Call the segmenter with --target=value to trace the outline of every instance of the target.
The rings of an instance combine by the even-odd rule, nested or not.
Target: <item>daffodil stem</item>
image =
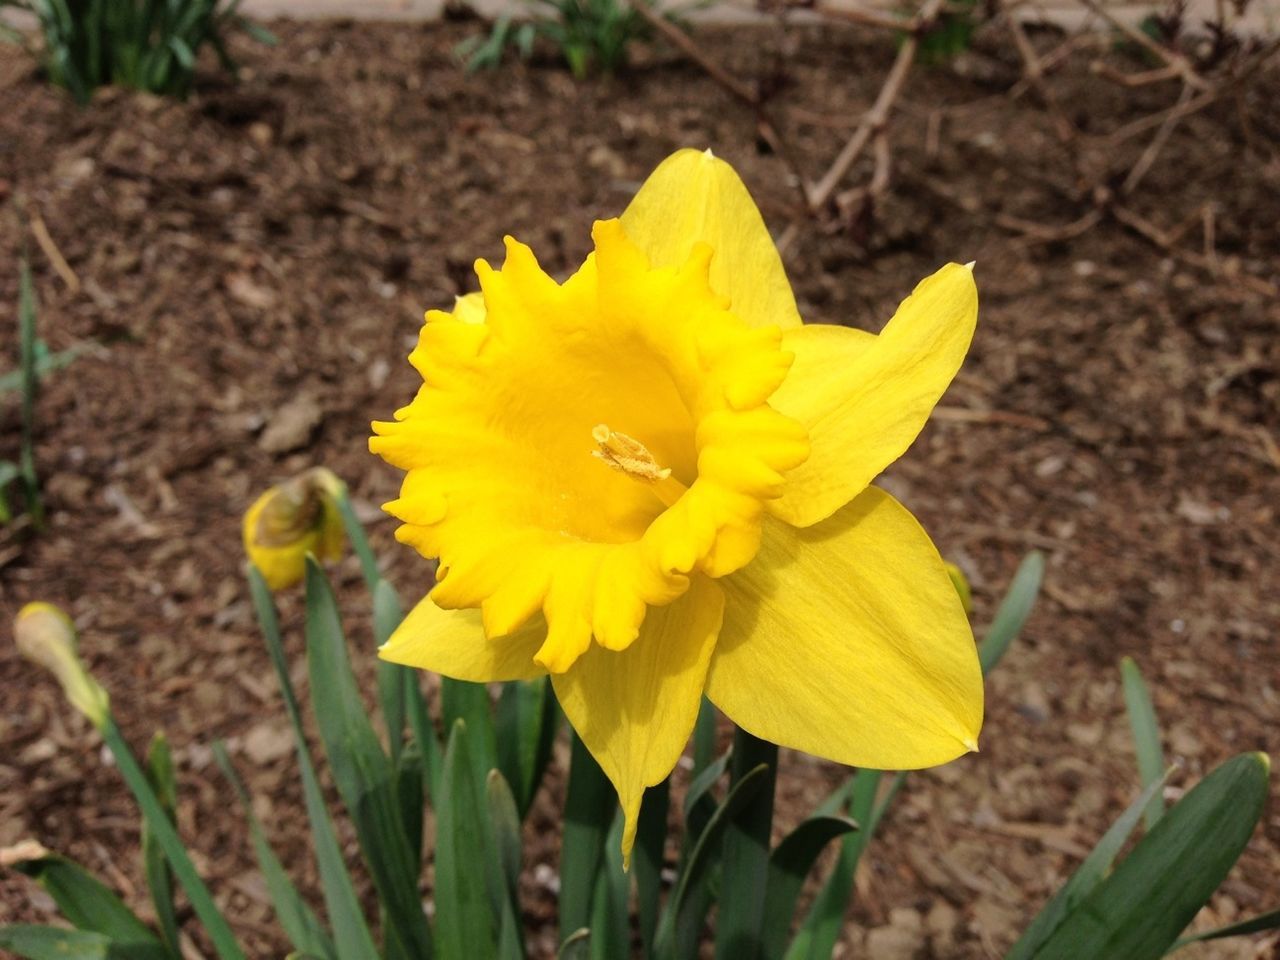
[[[760,739],[740,728],[735,731],[731,769],[731,782],[736,784],[763,764],[768,771],[760,787],[732,818],[727,827],[723,843],[723,874],[715,953],[717,960],[758,960],[761,940],[761,924],[764,912],[776,779],[778,749],[776,745]]]
[[[246,960],[227,922],[215,904],[208,889],[199,876],[180,838],[113,718],[108,715],[99,727],[106,745],[110,750],[123,777],[141,808],[144,819],[169,862],[192,907],[211,939],[216,955],[223,960]]]
[[[346,486],[342,484],[339,492],[335,494],[334,498],[350,543],[360,562],[364,578],[371,593],[375,590],[381,577],[376,560],[363,525],[357,517]]]

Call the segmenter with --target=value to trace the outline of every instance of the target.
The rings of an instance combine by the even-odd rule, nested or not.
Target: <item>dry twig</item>
[[[38,212],[32,212],[30,222],[31,231],[41,249],[70,291],[76,294],[81,288],[81,282],[60,251],[50,234],[42,218]]]

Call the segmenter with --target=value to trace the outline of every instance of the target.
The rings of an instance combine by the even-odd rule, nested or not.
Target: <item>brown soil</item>
[[[258,490],[317,462],[345,476],[369,517],[382,565],[408,599],[426,589],[427,565],[395,542],[374,506],[395,494],[398,475],[365,452],[368,422],[409,398],[416,378],[404,359],[424,310],[470,288],[473,257],[500,258],[504,232],[530,242],[551,272],[568,272],[588,250],[590,220],[618,212],[643,175],[676,146],[709,145],[736,165],[777,227],[794,204],[781,163],[755,143],[753,119],[699,72],[668,54],[649,51],[624,79],[578,84],[548,62],[468,78],[449,55],[469,27],[279,23],[280,48],[243,48],[247,69],[238,87],[211,77],[189,103],[107,92],[83,111],[49,88],[14,51],[0,53],[0,257],[14,265],[24,239],[16,201],[39,213],[83,287],[72,293],[33,244],[43,335],[54,350],[85,343],[91,350],[46,381],[39,403],[38,465],[46,482],[49,529],[0,531],[0,621],[37,597],[65,605],[82,629],[84,651],[135,745],[164,728],[181,762],[181,827],[255,957],[282,955],[241,820],[209,758],[210,741],[226,738],[289,862],[313,885],[283,717],[240,573],[239,515]],[[1013,59],[994,48],[912,76],[895,128],[895,188],[871,228],[803,230],[787,261],[806,318],[877,329],[917,279],[947,260],[977,260],[984,312],[971,357],[934,423],[885,480],[974,580],[980,624],[1028,548],[1049,554],[1047,593],[1023,638],[991,680],[982,754],[912,778],[866,862],[844,956],[996,957],[1131,797],[1136,778],[1118,682],[1118,658],[1131,653],[1147,674],[1182,788],[1235,752],[1278,747],[1280,301],[1265,292],[1280,281],[1277,76],[1180,124],[1131,206],[1166,229],[1215,204],[1217,278],[1109,220],[1073,240],[1033,244],[996,224],[998,214],[1060,226],[1081,215],[1080,184],[1032,98],[1005,95],[1018,78]],[[0,643],[0,847],[31,836],[99,871],[144,911],[135,810],[99,745],[42,674]],[[784,126],[808,173],[818,175],[874,94],[894,49],[849,30],[795,31],[787,42]],[[1174,101],[1168,87],[1127,94],[1089,74],[1082,60],[1052,84],[1091,139]],[[1278,905],[1280,806],[1273,805],[1246,855],[1210,907],[1217,922]],[[531,837],[527,912],[545,950],[552,897],[536,864],[554,863],[554,802],[545,802]],[[778,47],[772,32],[706,33],[707,49],[750,77],[773,72]],[[800,818],[843,771],[790,757],[780,800],[783,820]],[[50,900],[17,876],[0,875],[0,922],[49,920]],[[336,567],[365,673],[372,658],[355,563]],[[17,270],[0,271],[0,368],[13,365]],[[1109,152],[1092,139],[1095,170],[1126,171],[1148,139]],[[0,459],[17,455],[17,408],[0,397]],[[299,605],[291,594],[280,601],[296,654]],[[263,444],[291,416],[304,421],[296,437]],[[1256,944],[1227,943],[1214,956],[1251,956]]]

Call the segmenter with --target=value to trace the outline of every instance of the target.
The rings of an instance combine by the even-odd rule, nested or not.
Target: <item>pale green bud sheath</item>
[[[19,651],[26,659],[50,670],[59,681],[69,702],[99,729],[103,731],[109,715],[109,696],[86,670],[78,655],[76,631],[71,621],[64,612],[50,603],[32,602],[23,607],[16,616],[14,623],[15,640]]]

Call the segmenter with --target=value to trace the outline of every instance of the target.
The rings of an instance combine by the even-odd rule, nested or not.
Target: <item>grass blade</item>
[[[10,951],[24,960],[127,960],[126,954],[118,948],[113,948],[110,940],[104,935],[86,931],[58,927],[29,925],[13,925],[0,928],[0,947]]]
[[[999,608],[979,648],[979,658],[984,675],[990,672],[1004,655],[1025,624],[1032,611],[1043,580],[1045,565],[1044,555],[1038,551],[1032,551],[1023,559]]]
[[[716,960],[755,960],[760,943],[765,912],[778,747],[739,728],[735,731],[731,782],[736,784],[749,773],[763,766],[768,770],[767,776],[750,800],[742,803],[729,819],[725,829],[723,856],[723,872],[716,932]]]
[[[571,758],[566,800],[560,866],[561,887],[559,920],[561,936],[566,938],[574,931],[589,926],[591,919],[591,902],[607,836],[617,807],[616,796],[606,776],[575,733],[571,738]]]
[[[453,725],[445,753],[443,780],[437,801],[436,894],[436,929],[441,960],[484,960],[497,956],[497,929],[486,877],[488,857],[481,803],[474,779],[472,761],[469,755],[469,735],[465,721],[459,720]]]
[[[1128,960],[1155,960],[1164,954],[1212,895],[1241,854],[1262,813],[1268,792],[1269,761],[1264,754],[1242,754],[1220,765],[1173,806],[1131,852],[1068,916],[1034,956],[1039,960],[1066,960],[1083,957],[1122,957]]]
[[[1129,656],[1122,659],[1121,668],[1125,702],[1136,751],[1139,773],[1144,787],[1164,778],[1165,766],[1158,723],[1147,686],[1136,663]],[[1145,829],[1150,831],[1159,820],[1164,811],[1163,793],[1157,792],[1152,798],[1144,812]]]
[[[817,859],[830,841],[858,829],[857,823],[847,818],[830,816],[817,816],[804,821],[777,846],[770,856],[766,898],[763,912],[761,955],[767,960],[784,957],[798,898],[805,880]]]
[[[353,675],[335,598],[328,582],[314,558],[308,556],[306,572],[306,621],[307,658],[313,711],[335,783],[352,818],[364,857],[386,913],[386,937],[412,956],[424,960],[432,956],[431,935],[417,893],[419,869],[412,855],[396,793],[393,769],[374,732]]]
[[[1280,908],[1268,913],[1225,926],[1194,934],[1181,938],[1170,948],[1170,953],[1191,943],[1251,934],[1280,928]]]
[[[153,832],[148,829],[143,831],[142,852],[145,876],[164,942],[175,956],[180,953],[179,926],[174,905],[174,880],[171,868]],[[176,779],[169,745],[163,733],[157,732],[150,743],[146,759],[147,778],[171,823],[176,824]]]
[[[324,800],[304,733],[299,704],[292,685],[274,605],[269,589],[258,569],[250,564],[248,574],[253,603],[277,677],[294,734],[306,809],[315,851],[327,915],[332,926],[337,953],[341,957],[376,957],[377,951],[362,912]]]
[[[1167,774],[1156,783],[1148,785],[1112,825],[1069,879],[1046,904],[1036,916],[1004,960],[1029,960],[1061,924],[1067,915],[1099,884],[1114,862],[1115,858],[1130,836],[1150,800],[1162,787]]]
[[[21,860],[13,864],[14,869],[35,880],[53,899],[65,919],[78,929],[101,934],[114,943],[137,948],[139,956],[166,957],[170,955],[153,932],[123,902],[115,893],[73,861],[52,854],[29,860]]]
[[[216,762],[238,797],[250,829],[252,845],[280,926],[297,951],[320,958],[338,960],[333,944],[321,923],[302,898],[271,846],[260,822],[254,814],[249,796],[226,752],[225,745],[219,741],[214,744],[213,751]]]
[[[634,854],[634,867],[637,891],[639,930],[646,957],[653,956],[661,906],[662,872],[667,836],[667,821],[670,803],[670,781],[667,779],[645,791],[639,816]]]

